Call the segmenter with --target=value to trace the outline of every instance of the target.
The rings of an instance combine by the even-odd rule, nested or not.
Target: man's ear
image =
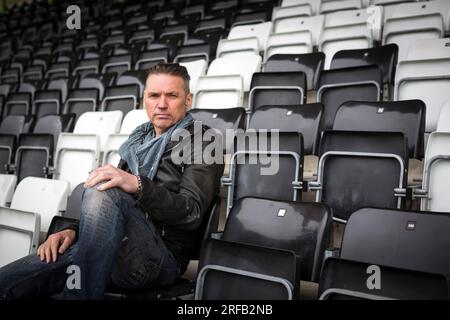
[[[186,97],[186,105],[188,111],[192,106],[193,98],[193,97],[192,93],[188,93]]]

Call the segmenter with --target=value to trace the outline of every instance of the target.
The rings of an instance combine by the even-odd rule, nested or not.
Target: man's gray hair
[[[166,74],[168,75],[181,77],[183,79],[185,88],[185,92],[188,93],[190,92],[189,87],[190,76],[189,75],[187,69],[183,66],[177,63],[162,63],[162,62],[157,64],[150,68],[147,75],[147,80],[151,75],[158,74]]]

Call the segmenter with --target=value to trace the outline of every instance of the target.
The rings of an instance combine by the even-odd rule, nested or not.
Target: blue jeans
[[[135,207],[133,197],[118,188],[114,188],[101,192],[94,187],[84,190],[78,239],[64,254],[59,255],[56,262],[41,262],[39,257],[35,253],[20,259],[0,268],[0,299],[13,299],[39,297],[48,297],[64,290],[64,299],[103,299],[106,286],[110,284],[127,289],[150,289],[161,286],[169,285],[175,281],[180,274],[181,265],[167,248],[158,233],[149,217],[139,209]],[[67,268],[72,265],[79,267],[79,288],[75,285],[76,281],[68,281],[74,279],[75,273],[67,273]],[[72,284],[67,287],[65,279]]]

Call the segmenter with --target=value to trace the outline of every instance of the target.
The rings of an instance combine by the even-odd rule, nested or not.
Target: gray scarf
[[[156,174],[160,161],[168,143],[176,129],[184,129],[193,123],[193,118],[188,112],[185,117],[170,128],[158,137],[155,136],[153,124],[150,121],[139,126],[132,132],[127,140],[123,143],[119,149],[119,153],[122,159],[126,161],[131,172],[136,175],[139,174],[147,177],[153,180]]]

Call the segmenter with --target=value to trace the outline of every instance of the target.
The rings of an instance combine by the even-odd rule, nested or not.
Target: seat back
[[[296,105],[305,103],[306,99],[306,75],[302,72],[257,72],[253,74],[251,85],[251,88],[249,96],[249,111],[253,112],[263,105]]]
[[[346,102],[340,106],[336,114],[332,130],[364,131],[375,131],[402,132],[408,141],[409,157],[421,160],[424,154],[425,115],[426,111],[425,104],[419,100],[408,100],[406,101],[384,102],[356,102],[352,101]]]
[[[362,207],[371,206],[390,208],[404,207],[404,200],[395,196],[394,189],[405,187],[407,173],[408,153],[406,138],[400,133],[375,132],[325,131],[322,137],[319,154],[320,158],[318,168],[318,180],[321,184],[322,190],[316,193],[316,201],[323,201],[333,208],[334,217],[343,221],[347,220],[353,212]]]
[[[48,169],[53,163],[54,139],[51,134],[21,134],[19,140],[18,146],[15,159],[15,173],[20,181],[24,178],[29,176],[47,178],[48,176]]]
[[[358,67],[330,70],[322,72],[320,80],[320,87],[317,93],[317,101],[323,103],[324,107],[323,122],[322,130],[326,130],[332,128],[336,112],[341,104],[347,101],[380,101],[382,90],[382,77],[381,72],[377,66],[369,66],[365,67]]]
[[[54,141],[53,145],[56,146],[58,137],[61,132],[72,132],[74,128],[75,124],[75,119],[76,119],[74,114],[65,114],[61,115],[47,115],[42,117],[37,120],[36,124],[33,129],[33,133],[40,134],[49,134],[53,135],[53,141]]]
[[[66,208],[68,195],[70,191],[68,182],[34,177],[26,177],[18,184],[11,203],[11,208],[24,211],[38,213],[41,219],[41,232],[47,232],[50,223],[53,216],[60,215]]]
[[[0,256],[0,268],[8,264],[33,252],[37,249],[39,242],[40,218],[39,214],[35,213],[0,207],[0,249],[2,253]]]
[[[219,299],[224,300],[240,299],[249,300],[291,300],[298,295],[298,279],[296,267],[296,258],[293,252],[273,249],[212,239],[208,239],[204,244],[199,262],[199,270],[195,298],[203,300]]]
[[[319,78],[324,66],[325,55],[321,52],[305,54],[276,54],[269,57],[265,63],[263,70],[265,72],[278,72],[297,71],[304,72],[306,75],[307,90],[318,90]]]
[[[259,107],[251,116],[248,127],[254,129],[259,130],[264,129],[268,130],[273,129],[277,129],[281,132],[298,132],[302,134],[304,143],[304,151],[306,155],[310,155],[317,154],[318,150],[318,145],[320,137],[320,127],[323,110],[323,105],[319,103],[314,103],[316,104],[277,106],[267,105]]]
[[[299,257],[301,274],[301,280],[318,282],[325,250],[330,244],[332,215],[331,210],[326,204],[268,200],[257,198],[242,198],[235,203],[227,219],[222,240],[255,245],[293,251]]]
[[[9,207],[17,182],[17,178],[15,175],[7,174],[0,174],[0,190],[3,190],[0,194],[0,207]]]
[[[72,113],[76,115],[76,119],[77,121],[83,112],[96,111],[99,97],[99,93],[98,89],[93,88],[91,89],[74,89],[69,91],[69,95],[67,100],[66,100],[64,108],[63,113],[66,114]]]
[[[140,87],[136,84],[130,84],[128,85],[112,86],[106,88],[105,95],[102,102],[101,109],[103,111],[122,111],[123,114],[125,114],[132,110],[139,108],[140,96]]]
[[[342,241],[341,258],[368,263],[423,272],[440,274],[449,277],[450,273],[450,257],[446,252],[450,242],[448,235],[450,231],[450,217],[448,213],[439,213],[396,210],[369,208],[363,208],[353,213],[347,224]]]
[[[364,263],[345,259],[333,258],[331,257],[325,260],[319,287],[320,300],[366,299],[377,300],[381,299],[420,300],[440,300],[449,298],[448,287],[446,279],[443,275],[413,271],[409,270],[378,265],[382,279],[382,284],[380,288],[376,290],[371,290],[366,286],[368,273],[371,263]]]
[[[14,135],[0,134],[0,173],[8,173],[8,165],[9,165],[13,164],[16,147],[15,145],[16,143],[16,138]]]
[[[243,105],[243,78],[239,75],[232,75],[230,76],[211,76],[199,77],[196,90],[194,95],[193,104],[193,108],[199,108],[216,109],[242,107]]]
[[[199,108],[191,109],[189,112],[195,120],[199,120],[204,124],[220,133],[222,139],[222,143],[224,150],[228,153],[232,153],[232,146],[234,135],[231,139],[227,135],[227,130],[231,130],[244,129],[245,125],[245,110],[239,107],[238,108],[222,109],[197,109]]]

